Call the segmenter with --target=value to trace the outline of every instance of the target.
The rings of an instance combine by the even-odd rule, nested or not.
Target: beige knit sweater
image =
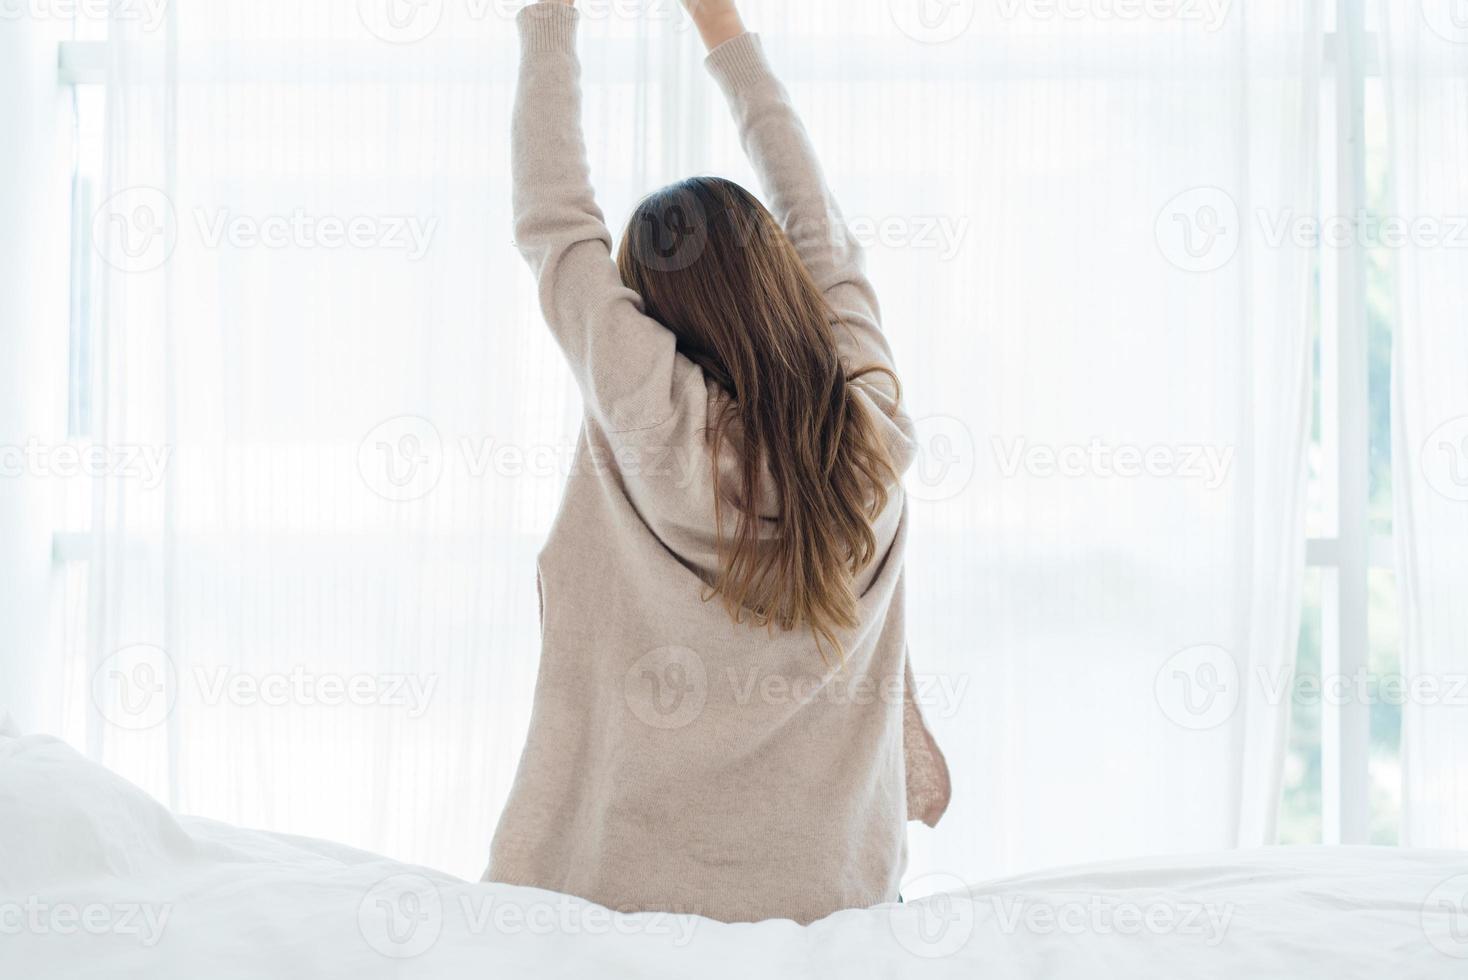
[[[641,313],[637,295],[623,287],[611,257],[611,237],[592,195],[581,128],[575,9],[561,4],[536,4],[518,17],[523,51],[513,125],[515,235],[538,281],[543,314],[575,373],[585,404],[585,420],[561,509],[539,560],[543,650],[530,730],[513,789],[493,841],[486,879],[573,894],[620,911],[668,910],[739,922],[781,917],[807,924],[838,910],[894,900],[906,859],[906,820],[936,821],[948,804],[947,766],[916,709],[904,640],[903,558],[908,526],[901,487],[875,525],[883,556],[859,579],[861,627],[843,635],[846,665],[825,667],[809,632],[776,632],[733,623],[720,601],[704,601],[705,586],[718,570],[713,502],[717,484],[705,428],[719,393],[676,348],[673,334]],[[892,363],[857,246],[834,207],[805,131],[752,34],[715,49],[707,65],[724,91],[772,207],[843,322],[843,355],[851,366]],[[862,388],[901,469],[914,457],[909,421],[875,385]],[[721,460],[721,481],[733,473],[733,460]]]

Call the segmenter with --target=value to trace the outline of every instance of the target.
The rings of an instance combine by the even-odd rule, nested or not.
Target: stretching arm
[[[892,366],[891,350],[880,329],[880,311],[875,292],[865,273],[862,248],[851,233],[826,182],[814,148],[785,88],[774,75],[757,36],[746,32],[733,0],[684,0],[709,49],[708,68],[724,92],[740,134],[741,143],[758,174],[774,214],[792,240],[802,260],[843,324],[837,333],[849,367]]]
[[[575,49],[579,14],[567,0],[541,0],[522,9],[517,19],[522,52],[512,123],[512,166],[515,242],[538,281],[540,304],[550,329],[573,369],[589,412],[609,431],[620,433],[657,428],[673,417],[682,402],[697,406],[699,396],[689,386],[699,369],[677,354],[674,334],[643,314],[639,295],[624,287],[611,256],[612,238],[591,187],[581,123],[580,66]]]

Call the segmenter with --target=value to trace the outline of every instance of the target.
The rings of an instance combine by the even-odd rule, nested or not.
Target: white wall
[[[0,447],[24,446],[31,438],[50,445],[64,438],[68,344],[69,204],[72,151],[70,93],[57,82],[58,45],[68,28],[59,18],[23,18],[0,23],[0,233]],[[8,709],[23,730],[34,726],[42,707],[14,692],[30,690],[37,671],[46,670],[51,659],[31,656],[47,640],[54,487],[35,474],[11,475],[14,453],[8,453],[0,474],[0,721]]]

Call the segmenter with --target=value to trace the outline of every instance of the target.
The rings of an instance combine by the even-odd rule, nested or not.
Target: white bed
[[[804,929],[786,921],[734,926],[690,917],[617,916],[583,902],[540,891],[472,883],[336,845],[173,816],[130,785],[53,739],[0,737],[0,977],[284,978],[727,977],[743,980],[800,976],[1018,978],[1287,978],[1294,980],[1468,978],[1468,854],[1390,849],[1280,849],[1110,863],[1025,875],[899,906],[841,913]]]

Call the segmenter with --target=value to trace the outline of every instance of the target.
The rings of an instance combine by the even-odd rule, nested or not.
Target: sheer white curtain
[[[1316,4],[1157,5],[1131,17],[1112,4],[979,4],[970,28],[944,43],[903,46],[885,80],[796,84],[853,215],[938,215],[967,229],[951,261],[935,250],[878,248],[874,263],[911,402],[928,423],[930,481],[914,505],[911,641],[919,668],[968,685],[955,714],[935,721],[958,776],[948,822],[916,842],[914,867],[973,874],[1126,853],[1203,849],[1272,840],[1287,709],[1277,687],[1294,654],[1301,555],[1302,447],[1306,432],[1309,255],[1269,235],[1271,224],[1312,209],[1319,30]],[[798,38],[773,41],[784,63],[801,63]],[[848,48],[852,66],[878,63],[888,55]],[[870,24],[873,45],[893,44],[881,31],[886,4]],[[940,480],[942,455],[958,445],[957,464]]]
[[[1421,685],[1422,696],[1409,697],[1403,705],[1404,845],[1427,847],[1468,847],[1468,712],[1460,690],[1468,673],[1468,517],[1468,239],[1462,226],[1468,219],[1468,14],[1448,0],[1424,0],[1423,4],[1387,5],[1388,85],[1396,216],[1427,233],[1410,237],[1397,253],[1398,303],[1394,385],[1396,537],[1399,543],[1399,582],[1404,624],[1404,675]]]
[[[108,86],[108,191],[96,235],[107,260],[96,386],[100,441],[169,450],[160,480],[120,472],[102,481],[93,506],[97,547],[58,661],[52,725],[184,811],[340,840],[469,875],[477,875],[523,739],[538,652],[533,557],[553,515],[579,407],[510,243],[505,145],[515,53],[509,3],[180,2],[161,26],[115,21]],[[937,832],[915,831],[912,870],[977,878],[1051,862],[1267,841],[1272,832],[1287,706],[1267,681],[1293,661],[1302,535],[1302,446],[1306,426],[1309,254],[1264,235],[1269,220],[1309,210],[1320,39],[1316,3],[1076,5],[758,0],[745,5],[803,108],[849,219],[864,236],[926,455],[913,480],[910,636],[923,702],[955,771],[955,803]],[[673,0],[587,5],[582,42],[594,179],[614,227],[642,191],[697,171],[751,177]]]

